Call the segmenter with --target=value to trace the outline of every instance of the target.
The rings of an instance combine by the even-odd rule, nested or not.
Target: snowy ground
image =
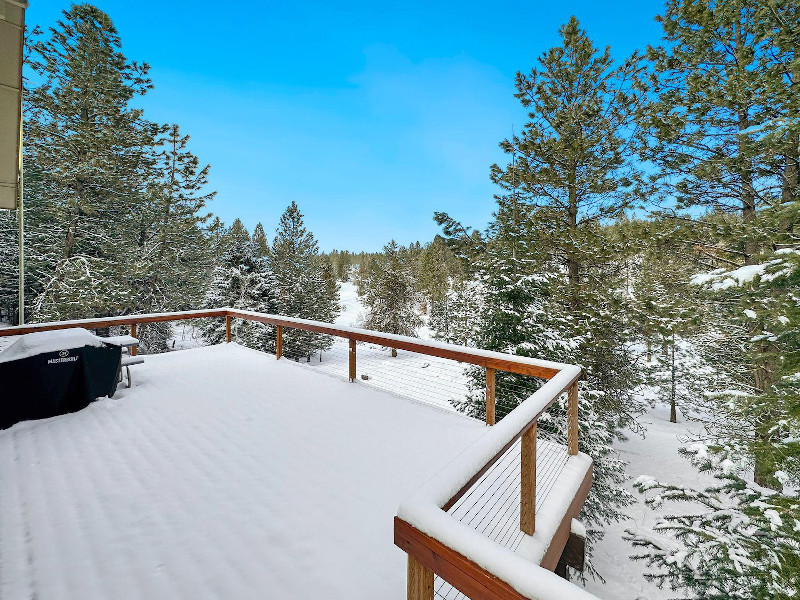
[[[366,312],[358,297],[356,286],[351,282],[345,282],[340,284],[340,304],[342,311],[334,322],[336,325],[358,327],[362,326],[363,320]]]
[[[405,598],[405,554],[393,545],[393,517],[400,502],[460,451],[487,431],[479,422],[359,385],[311,374],[292,363],[232,344],[145,357],[132,387],[74,414],[18,424],[0,435],[0,598],[76,599],[175,598],[318,598]]]
[[[189,321],[181,321],[173,323],[173,337],[166,343],[171,350],[181,350],[200,347],[205,345],[199,330],[193,322]]]
[[[392,393],[407,397],[450,411],[454,411],[451,400],[463,400],[468,392],[467,383],[464,373],[466,365],[449,360],[402,351],[392,358],[390,349],[376,345],[359,343],[357,349],[357,375],[361,383]],[[319,356],[312,357],[311,362],[299,362],[309,368],[320,370],[339,377],[348,377],[349,349],[347,340],[335,338],[333,347]],[[340,297],[343,311],[335,321],[339,326],[361,326],[365,311],[357,296],[355,285],[349,282],[341,284]]]
[[[599,581],[589,581],[585,587],[600,597],[609,600],[665,600],[676,597],[676,593],[667,588],[660,590],[653,584],[646,581],[642,574],[646,568],[643,563],[630,561],[629,556],[634,553],[631,545],[621,538],[626,529],[646,528],[655,524],[662,514],[644,505],[642,496],[633,489],[632,480],[643,474],[651,475],[665,481],[702,488],[714,482],[712,477],[700,474],[678,452],[687,433],[698,430],[698,423],[688,422],[679,414],[679,423],[669,423],[669,406],[660,404],[640,417],[640,423],[647,429],[644,437],[628,432],[629,441],[616,444],[622,459],[629,462],[626,471],[631,478],[626,487],[636,498],[637,502],[624,510],[630,520],[608,526],[604,540],[596,547],[594,560],[597,568],[606,580],[605,585]],[[667,503],[663,509],[675,515],[680,508]]]

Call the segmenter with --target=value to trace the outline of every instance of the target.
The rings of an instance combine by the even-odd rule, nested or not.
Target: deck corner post
[[[349,380],[354,383],[356,379],[356,339],[349,339]]]
[[[137,336],[137,323],[132,323],[130,327],[130,333],[131,337],[136,338]],[[138,346],[136,345],[131,346],[129,351],[132,357],[138,354]]]
[[[230,343],[231,341],[231,324],[232,318],[230,315],[226,315],[226,343]]]
[[[278,360],[282,357],[283,349],[283,327],[279,325],[276,328],[276,358]]]
[[[496,408],[495,393],[496,373],[494,368],[486,367],[486,420],[487,425],[494,425],[496,421]]]
[[[533,535],[535,531],[536,487],[536,458],[537,424],[533,423],[524,433],[521,439],[521,474],[520,519],[520,529],[528,535]]]
[[[568,405],[567,409],[568,427],[568,455],[577,455],[579,450],[578,445],[578,383],[576,380],[570,387],[568,393]]]
[[[434,594],[434,573],[412,556],[408,555],[407,594],[407,600],[433,600]]]

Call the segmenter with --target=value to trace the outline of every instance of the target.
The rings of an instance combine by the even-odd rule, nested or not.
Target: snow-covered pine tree
[[[636,485],[655,509],[667,500],[681,503],[680,514],[666,516],[656,525],[654,535],[646,531],[629,531],[629,537],[651,569],[645,576],[690,598],[786,599],[795,597],[800,586],[800,502],[796,493],[800,482],[800,335],[800,252],[797,235],[800,212],[797,172],[799,122],[798,113],[797,43],[800,21],[797,2],[771,3],[670,3],[663,22],[677,59],[664,64],[692,79],[693,87],[673,92],[689,94],[681,125],[684,147],[667,150],[686,174],[681,192],[694,198],[716,200],[708,191],[726,196],[718,204],[735,199],[739,215],[724,215],[716,210],[691,223],[708,234],[700,243],[706,264],[694,282],[706,289],[707,321],[701,348],[714,366],[713,377],[708,378],[702,406],[705,443],[695,442],[686,449],[696,467],[714,474],[721,483],[700,491],[643,476]],[[675,144],[675,121],[658,126],[659,144]],[[664,163],[664,177],[673,177],[675,172]]]
[[[59,319],[121,313],[129,306],[130,286],[127,277],[131,247],[136,247],[134,216],[146,197],[146,185],[153,175],[155,138],[162,128],[143,119],[142,111],[131,106],[133,99],[151,88],[147,65],[130,62],[121,51],[121,42],[116,29],[107,14],[89,4],[76,4],[67,9],[46,40],[34,42],[29,63],[41,84],[28,90],[25,132],[26,210],[30,233],[28,261],[34,319]]]
[[[331,261],[337,280],[343,282],[349,281],[352,267],[352,254],[348,251],[343,251],[333,250],[330,254]]]
[[[595,319],[591,328],[581,328],[565,310],[563,299],[564,278],[547,255],[547,243],[539,246],[525,229],[533,220],[532,216],[522,219],[501,199],[498,203],[497,215],[490,227],[478,272],[479,283],[473,283],[470,298],[476,299],[479,311],[471,336],[475,346],[497,351],[588,365],[579,397],[579,420],[581,451],[591,455],[595,463],[593,490],[586,504],[582,518],[587,523],[590,546],[602,537],[605,524],[622,518],[621,508],[633,500],[622,486],[625,476],[625,466],[611,446],[618,436],[620,422],[629,422],[637,409],[634,401],[626,406],[627,415],[616,410],[610,400],[631,392],[635,385],[635,378],[631,372],[634,361],[621,341],[626,330],[618,330],[617,314],[606,310],[607,319]],[[533,378],[499,371],[496,375],[496,409],[498,419],[503,417],[538,388],[542,382]],[[562,397],[540,419],[538,435],[562,444],[566,438],[566,401]],[[457,408],[479,419],[485,418],[485,383],[483,369],[467,369],[472,394],[462,402],[453,402]],[[610,264],[604,280],[613,290],[620,271],[618,266]],[[612,342],[617,348],[609,353]],[[514,245],[516,257],[510,256]]]
[[[329,256],[324,254],[319,256],[319,263],[326,292],[326,302],[332,303],[336,304],[336,315],[340,312],[341,308],[338,304],[339,300],[339,289],[340,291],[339,281],[336,275],[334,267]]]
[[[790,234],[798,219],[797,155],[800,132],[800,103],[798,99],[797,34],[800,30],[796,3],[701,2],[692,4],[669,1],[662,21],[669,46],[649,52],[655,65],[657,100],[643,112],[652,152],[643,154],[659,168],[655,178],[668,193],[677,195],[680,205],[710,205],[716,208],[702,220],[711,226],[707,253],[716,266],[730,272],[740,266],[746,271],[768,259],[762,252],[796,243],[796,235]],[[738,383],[736,390],[751,390],[756,398],[769,398],[774,382],[775,365],[783,361],[780,352],[769,340],[770,326],[756,308],[747,306],[751,290],[745,287],[718,295],[711,301],[724,325],[716,331],[730,340],[724,346],[745,349],[738,357],[728,354],[730,361],[718,363]],[[767,487],[777,487],[771,462],[755,454],[755,481]],[[757,417],[751,412],[749,421],[759,420],[755,433],[765,447],[770,447],[771,409]],[[743,319],[744,310],[756,314],[756,318]],[[686,108],[675,112],[675,106]]]
[[[416,337],[418,328],[423,322],[417,311],[418,296],[415,289],[412,267],[407,256],[394,240],[384,246],[382,254],[376,257],[372,263],[372,271],[365,285],[365,292],[361,297],[367,309],[364,328],[400,335]],[[392,356],[397,356],[397,350],[392,347]]]
[[[468,346],[475,346],[475,340],[479,325],[483,304],[483,287],[474,279],[455,279],[446,299],[448,319],[447,334],[444,339],[448,342]]]
[[[0,210],[0,310],[4,316],[13,317],[16,312],[15,308],[18,302],[18,216],[16,211]]]
[[[368,285],[371,278],[375,273],[377,257],[379,256],[365,253],[361,253],[358,258],[354,267],[352,279],[356,286],[357,294],[362,297],[366,295]]]
[[[279,304],[276,296],[277,282],[265,259],[257,257],[257,249],[241,221],[237,218],[225,235],[226,250],[214,269],[211,286],[206,296],[205,305],[210,308],[229,307],[268,313],[275,313]],[[265,324],[234,319],[232,333],[234,341],[261,351],[275,352],[274,328]],[[210,344],[218,344],[225,341],[226,331],[224,319],[206,319],[200,327],[205,341]]]
[[[138,212],[138,230],[134,264],[129,277],[132,293],[129,311],[158,312],[192,309],[200,304],[208,287],[213,262],[212,249],[205,232],[205,224],[209,217],[202,212],[215,193],[205,191],[210,166],[201,167],[196,156],[188,150],[189,135],[182,135],[177,125],[171,125],[162,139],[156,178],[149,183],[147,199]],[[167,341],[172,335],[172,327],[169,322],[141,325],[137,334],[142,352],[159,352],[167,350]]]
[[[282,214],[269,254],[268,261],[275,278],[277,287],[278,312],[283,315],[327,322],[332,322],[340,312],[338,284],[330,277],[326,283],[316,238],[305,227],[302,213],[293,201]],[[312,353],[330,348],[333,340],[328,336],[302,330],[288,328],[283,331],[283,351],[285,356],[297,359],[304,357],[309,360]]]
[[[649,565],[648,578],[679,591],[687,598],[738,599],[790,598],[797,589],[800,572],[800,500],[797,496],[800,474],[800,360],[800,249],[781,224],[789,223],[789,230],[795,229],[800,219],[788,217],[784,210],[796,201],[765,209],[760,216],[761,223],[770,223],[770,245],[779,249],[759,254],[759,264],[718,268],[692,278],[697,287],[707,291],[698,303],[702,308],[701,333],[692,340],[712,372],[705,374],[701,394],[693,401],[705,429],[686,450],[696,467],[714,474],[721,483],[700,491],[647,477],[640,479],[638,489],[648,495],[647,503],[664,513],[663,501],[679,502],[683,507],[678,514],[668,514],[650,531],[628,531],[628,538],[640,551],[635,555]]]
[[[560,29],[562,44],[545,52],[530,75],[517,74],[517,96],[530,113],[522,133],[500,143],[511,159],[506,167],[492,166],[492,179],[504,192],[497,196],[498,210],[488,234],[479,276],[485,290],[481,325],[475,341],[480,347],[580,364],[585,369],[579,399],[580,449],[591,456],[595,464],[595,482],[582,516],[589,526],[589,544],[602,536],[603,524],[622,518],[620,508],[632,499],[623,489],[624,466],[610,446],[625,425],[632,425],[641,405],[633,395],[638,379],[623,313],[627,291],[623,275],[624,245],[607,223],[624,215],[636,170],[630,146],[631,130],[642,93],[636,56],[615,67],[608,48],[599,52],[574,17]],[[515,406],[540,385],[537,381],[498,373],[496,393],[499,417]],[[567,415],[563,401],[554,405],[540,422],[539,434],[563,441]],[[456,222],[437,215],[446,232],[460,232],[461,245],[468,253],[473,236]],[[466,404],[468,410],[482,412],[477,397],[483,388],[482,373],[473,378],[476,397]]]
[[[215,261],[224,254],[225,248],[225,238],[226,228],[224,224],[218,216],[214,216],[208,225],[207,230],[207,238],[210,244],[211,251]]]
[[[628,528],[625,537],[636,549],[633,559],[645,562],[649,570],[644,576],[662,588],[666,585],[681,593],[682,598],[709,600],[789,600],[796,597],[800,584],[800,502],[796,495],[788,496],[773,493],[745,480],[724,452],[710,449],[702,444],[693,444],[684,451],[699,470],[713,474],[720,483],[702,490],[662,482],[650,476],[638,477],[635,488],[647,496],[645,503],[663,513],[665,503],[681,505],[679,513],[665,516],[655,525],[653,533]]]
[[[579,343],[574,359],[587,367],[587,380],[597,377],[605,413],[619,425],[630,424],[637,409],[631,397],[636,378],[621,318],[626,292],[622,275],[625,243],[603,223],[622,216],[631,203],[632,179],[638,174],[630,148],[630,130],[643,95],[636,56],[615,66],[608,48],[599,52],[574,17],[561,28],[562,45],[546,51],[539,60],[539,68],[517,76],[517,96],[528,111],[529,120],[520,135],[506,140],[500,145],[512,158],[506,167],[492,166],[492,178],[506,193],[498,197],[509,232],[508,257],[527,260],[526,272],[548,276],[547,318],[550,323],[564,323],[563,336]]]

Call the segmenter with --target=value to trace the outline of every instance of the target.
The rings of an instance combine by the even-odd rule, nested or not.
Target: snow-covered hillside
[[[335,324],[344,326],[355,327],[360,326],[366,313],[365,308],[359,299],[356,286],[354,283],[348,281],[340,284],[340,304],[342,311],[335,320]]]

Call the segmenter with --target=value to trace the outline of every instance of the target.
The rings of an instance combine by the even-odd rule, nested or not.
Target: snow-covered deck
[[[74,599],[161,598],[405,598],[407,547],[398,533],[398,523],[416,535],[429,534],[451,542],[458,551],[529,597],[560,597],[577,589],[536,565],[554,562],[565,542],[571,516],[576,516],[590,483],[591,461],[581,454],[567,457],[565,446],[541,440],[535,452],[536,473],[541,483],[535,501],[538,526],[533,537],[519,534],[519,488],[507,479],[519,463],[519,440],[501,458],[499,453],[559,392],[576,381],[576,369],[567,365],[499,425],[491,427],[447,409],[319,372],[315,368],[230,344],[146,357],[131,389],[120,389],[114,399],[102,399],[79,412],[46,420],[25,422],[0,432],[0,598]],[[491,464],[500,457],[446,516],[440,509],[481,466]],[[533,368],[551,369],[552,364],[540,361]],[[398,337],[399,344],[421,345]],[[487,357],[507,363],[503,355]]]
[[[0,433],[0,598],[76,599],[165,598],[405,598],[406,554],[393,545],[393,518],[400,502],[446,463],[488,430],[481,422],[299,367],[289,362],[232,344],[146,357],[131,389],[121,389],[113,399],[102,399],[80,412],[47,420],[21,423]]]

